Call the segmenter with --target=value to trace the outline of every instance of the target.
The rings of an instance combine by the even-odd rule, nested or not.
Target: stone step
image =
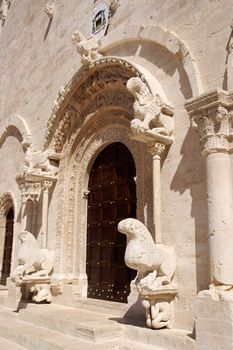
[[[2,318],[0,321],[0,337],[4,338],[5,340],[15,344],[16,350],[21,350],[25,349],[32,350],[40,350],[44,349],[49,350],[113,350],[117,350],[121,348],[116,345],[115,347],[115,342],[110,342],[106,341],[102,344],[93,343],[54,331],[41,327],[33,325],[27,322],[24,322],[18,319],[6,319]],[[16,346],[21,346],[21,348],[17,348]],[[12,346],[12,350],[14,349]]]
[[[5,339],[1,337],[0,338],[0,345],[1,343],[0,348],[3,350],[26,350],[28,349],[22,346]]]
[[[79,299],[74,302],[73,306],[78,308],[80,309],[87,310],[87,309],[101,313],[110,314],[114,314],[112,315],[123,317],[126,312],[128,308],[128,305],[124,303],[115,302],[100,300],[101,299],[86,298],[82,298],[84,299]]]
[[[175,350],[195,350],[196,346],[195,341],[190,334],[190,332],[182,330],[176,329],[163,329],[157,330],[140,327],[136,327],[132,325],[125,324],[123,328],[123,337],[138,344],[143,342],[143,346],[149,346],[155,349],[160,348],[158,349]]]
[[[85,340],[96,342],[108,341],[120,336],[122,331],[122,327],[117,321],[118,317],[113,317],[109,315],[94,312],[87,310],[82,310],[61,305],[53,304],[42,304],[38,305],[34,304],[28,304],[26,308],[19,311],[19,316],[20,320],[40,326]]]

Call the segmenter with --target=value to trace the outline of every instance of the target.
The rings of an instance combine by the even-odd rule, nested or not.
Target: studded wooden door
[[[2,266],[1,280],[1,284],[6,284],[6,278],[10,276],[11,262],[12,248],[13,236],[14,216],[14,212],[12,208],[8,211],[6,218],[5,238],[4,245],[3,259]]]
[[[90,173],[89,184],[88,215],[87,236],[87,265],[88,287],[88,297],[121,302],[126,302],[130,289],[130,281],[135,277],[136,272],[128,268],[124,262],[124,256],[126,244],[126,236],[117,231],[117,225],[120,220],[130,217],[136,217],[136,192],[135,179],[136,173],[134,161],[130,151],[120,142],[111,144],[100,153],[95,162]]]

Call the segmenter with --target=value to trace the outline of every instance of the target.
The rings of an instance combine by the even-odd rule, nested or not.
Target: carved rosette
[[[197,130],[200,136],[200,141],[202,148],[202,153],[205,157],[212,153],[221,152],[231,152],[233,136],[232,122],[233,112],[233,96],[232,94],[222,90],[214,90],[207,94],[203,94],[196,99],[193,99],[186,103],[186,108],[189,113],[191,120],[191,126],[196,130]]]

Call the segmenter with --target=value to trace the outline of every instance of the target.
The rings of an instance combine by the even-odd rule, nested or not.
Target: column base
[[[206,350],[207,348],[213,350],[233,350],[233,300],[225,300],[219,301],[213,300],[210,293],[206,293],[200,292],[197,298],[196,305],[196,314],[195,318],[196,332],[196,350]]]

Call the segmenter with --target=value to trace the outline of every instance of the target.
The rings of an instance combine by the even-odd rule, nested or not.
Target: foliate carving
[[[201,144],[203,149],[203,155],[207,155],[214,152],[226,152],[231,151],[233,138],[233,126],[232,122],[233,110],[233,93],[230,91],[225,91],[220,89],[216,89],[201,95],[194,99],[192,99],[186,103],[186,107],[191,119],[191,126],[199,132]]]
[[[5,192],[1,195],[0,200],[0,218],[5,215],[8,210],[12,207],[14,206],[14,202],[12,193],[10,192]]]
[[[134,77],[129,79],[126,86],[135,99],[134,106],[133,104],[135,118],[131,121],[131,128],[133,135],[137,137],[141,137],[141,140],[147,142],[148,139],[154,139],[168,144],[173,142],[172,134],[174,127],[174,122],[172,116],[173,112],[172,108],[167,105],[163,104],[161,99],[158,94],[152,94],[147,85],[138,77]]]
[[[48,16],[51,20],[54,16],[55,12],[55,2],[54,0],[50,0],[45,6],[44,11]]]
[[[76,45],[78,53],[81,55],[81,59],[83,64],[89,64],[98,59],[102,58],[103,56],[98,52],[100,48],[100,41],[93,36],[88,37],[90,38],[86,38],[82,33],[77,30],[73,33],[72,38]]]
[[[163,153],[165,150],[165,145],[163,143],[155,142],[149,142],[147,145],[148,150],[152,155],[153,156],[158,156],[160,157]]]
[[[193,128],[199,132],[201,144],[203,148],[202,155],[207,155],[214,152],[223,151],[228,152],[230,144],[229,143],[231,135],[231,115],[229,114],[227,109],[221,106],[217,107],[211,107],[198,112],[193,114],[191,120],[191,124]]]
[[[63,119],[61,119],[54,135],[54,144],[53,146],[56,152],[59,153],[61,152],[65,139],[66,134],[71,124],[72,120],[76,117],[77,117],[77,110],[73,107],[69,106],[67,110],[64,115]]]
[[[147,324],[148,327],[157,329],[165,327],[171,327],[172,306],[171,304],[178,292],[177,286],[172,282],[176,268],[176,256],[173,248],[160,244],[155,244],[150,233],[144,224],[142,224],[139,220],[128,218],[119,222],[118,227],[118,231],[127,235],[127,244],[125,254],[125,262],[127,266],[138,271],[137,276],[135,280],[135,284],[139,293],[142,303],[146,310]]]
[[[22,202],[25,203],[29,200],[34,201],[38,201],[41,193],[42,187],[42,186],[41,182],[39,182],[21,181],[23,182],[19,183],[19,187],[21,191]]]

